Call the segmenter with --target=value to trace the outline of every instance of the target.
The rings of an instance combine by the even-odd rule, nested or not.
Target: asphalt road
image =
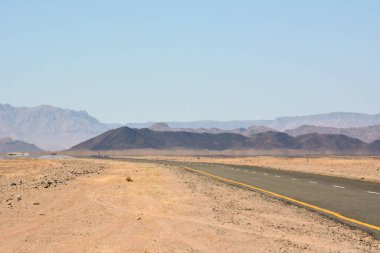
[[[272,192],[337,213],[353,220],[366,223],[375,226],[380,227],[380,184],[362,181],[326,176],[295,172],[290,172],[251,166],[230,165],[224,164],[198,163],[150,160],[137,160],[147,162],[162,163],[186,167],[245,184]],[[375,237],[380,238],[380,232],[377,228],[372,228],[323,212],[320,212],[341,222],[358,227],[374,235]],[[309,207],[301,204],[300,206]],[[235,184],[230,181],[228,183]]]

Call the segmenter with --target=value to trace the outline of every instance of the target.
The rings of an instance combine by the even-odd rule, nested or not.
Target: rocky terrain
[[[32,189],[37,191],[39,190],[56,187],[62,185],[67,185],[68,182],[81,176],[93,174],[99,174],[104,169],[104,165],[100,163],[93,166],[87,166],[93,164],[87,161],[70,160],[66,159],[62,160],[51,160],[29,159],[11,159],[9,160],[0,160],[0,203],[6,203],[9,208],[12,208],[14,203],[28,197],[24,193]],[[25,167],[30,168],[29,171],[25,171]]]
[[[380,243],[368,234],[359,230],[334,222],[317,214],[258,193],[229,185],[178,168],[163,164],[149,164],[118,161],[72,159],[56,160],[39,160],[21,159],[0,161],[1,188],[0,215],[0,252],[7,252],[255,252],[380,252]],[[46,188],[48,181],[54,182]]]

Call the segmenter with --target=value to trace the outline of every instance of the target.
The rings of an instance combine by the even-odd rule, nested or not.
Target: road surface
[[[259,167],[223,164],[182,162],[155,160],[129,159],[128,160],[169,164],[179,166],[184,169],[188,169],[229,183],[260,191],[266,194],[274,196],[284,200],[322,213],[341,222],[360,228],[374,235],[375,237],[380,238],[380,184],[376,183],[342,178],[304,173],[283,171]]]

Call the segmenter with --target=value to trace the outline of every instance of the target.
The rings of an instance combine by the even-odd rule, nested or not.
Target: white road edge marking
[[[253,171],[250,173],[255,173],[253,174],[257,173]]]
[[[379,192],[367,191],[367,193],[376,194],[380,195],[380,193]]]
[[[291,178],[291,180],[297,181],[297,179],[295,178]]]
[[[333,185],[333,187],[338,188],[343,188],[341,189],[347,188],[343,186]]]
[[[309,183],[316,184],[318,183],[314,181],[309,181]]]
[[[266,173],[264,173],[264,175],[269,175]]]
[[[275,175],[275,177],[277,177],[278,178],[282,176],[276,175]]]

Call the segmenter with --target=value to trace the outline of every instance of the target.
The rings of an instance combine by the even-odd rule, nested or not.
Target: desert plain
[[[331,220],[319,214],[253,191],[225,184],[171,165],[112,160],[68,158],[66,159],[10,159],[0,160],[0,252],[380,252],[380,242],[365,232]],[[304,158],[255,157],[239,158],[170,157],[152,157],[152,159],[174,159],[192,161],[234,163],[326,174],[379,182],[379,159],[374,157],[350,158],[341,157],[317,158],[308,159],[306,167]]]
[[[335,156],[295,157],[273,156],[232,157],[230,156],[139,156],[136,158],[142,159],[166,160],[175,161],[207,163],[216,163],[236,165],[242,165],[255,166],[279,170],[310,173],[315,174],[333,176],[366,181],[380,183],[380,157],[376,156]],[[126,157],[135,158],[135,156],[117,156],[120,157]]]

